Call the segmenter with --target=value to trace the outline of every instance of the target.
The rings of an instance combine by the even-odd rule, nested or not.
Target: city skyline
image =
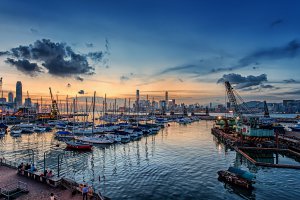
[[[49,96],[49,87],[58,95],[84,95],[91,96],[94,90],[99,97],[105,94],[113,98],[126,98],[135,96],[135,92],[138,88],[143,98],[147,95],[163,98],[166,90],[177,102],[208,104],[210,102],[224,103],[225,89],[222,81],[229,80],[245,100],[266,100],[270,102],[280,102],[284,99],[300,99],[299,85],[300,81],[297,75],[300,71],[298,67],[300,50],[298,19],[300,15],[297,9],[300,3],[296,1],[227,1],[137,1],[92,1],[88,3],[81,1],[64,2],[54,1],[49,2],[29,1],[24,2],[19,0],[9,1],[3,0],[1,4],[0,11],[1,31],[0,66],[1,70],[0,77],[3,77],[3,89],[6,95],[10,91],[15,91],[16,81],[23,81],[23,96],[28,90],[31,97]]]

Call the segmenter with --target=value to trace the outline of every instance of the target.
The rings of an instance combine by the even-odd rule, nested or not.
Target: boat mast
[[[124,106],[124,115],[126,115],[126,102],[127,104],[126,100],[127,101],[125,97]]]
[[[75,102],[75,98],[73,98],[73,134],[74,134],[75,120],[75,105],[76,107]]]
[[[92,135],[94,132],[94,125],[95,119],[94,115],[95,109],[95,101],[96,91],[94,91],[93,102],[93,109],[92,118],[93,122],[92,127]]]
[[[130,103],[131,99],[129,97],[129,109],[128,107],[129,111],[128,109],[129,113],[129,117],[130,115],[130,111],[131,107],[130,109]]]
[[[67,94],[66,101],[66,105],[67,117],[69,113],[68,110],[68,106],[69,108],[68,103],[68,96]]]
[[[86,97],[86,102],[85,113],[85,117],[84,115],[85,121],[85,126],[84,124],[85,129],[86,129],[88,118],[87,111],[88,113],[88,106],[87,101],[88,101]]]

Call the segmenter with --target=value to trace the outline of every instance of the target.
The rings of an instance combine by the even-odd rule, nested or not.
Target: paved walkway
[[[58,200],[70,200],[68,199],[76,200],[82,200],[82,196],[79,194],[72,196],[71,191],[58,188],[53,188],[45,184],[37,182],[28,178],[17,175],[17,171],[14,169],[9,168],[4,166],[0,166],[0,188],[6,185],[20,181],[27,183],[27,185],[29,192],[28,194],[24,194],[18,198],[16,199],[21,200],[36,200],[34,199],[43,200],[50,200],[50,194],[53,193],[58,197]]]

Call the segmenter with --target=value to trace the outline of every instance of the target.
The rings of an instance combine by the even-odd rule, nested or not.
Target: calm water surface
[[[12,138],[7,134],[0,142],[0,154],[8,159],[29,162],[32,158],[27,151],[17,152],[21,150],[31,148],[35,153],[35,162],[40,170],[43,170],[43,163],[44,151],[46,158],[46,168],[51,169],[57,176],[57,166],[58,154],[60,154],[60,175],[72,178],[79,182],[86,181],[107,196],[113,199],[225,199],[300,199],[300,171],[289,169],[257,168],[248,163],[245,159],[216,141],[210,132],[212,122],[201,121],[185,126],[174,123],[162,130],[158,134],[125,144],[118,144],[107,146],[96,146],[91,153],[76,153],[63,151],[65,147],[64,143],[55,140],[52,133],[24,135],[20,138]],[[226,169],[230,166],[236,166],[252,171],[256,176],[255,190],[251,193],[235,188],[218,181],[217,170]],[[289,162],[289,158],[283,158],[283,162]]]

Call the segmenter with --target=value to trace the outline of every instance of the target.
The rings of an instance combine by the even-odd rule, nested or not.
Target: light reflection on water
[[[300,187],[300,176],[298,170],[265,168],[257,168],[248,163],[245,159],[229,149],[227,149],[210,134],[211,122],[200,121],[186,126],[179,125],[175,123],[161,131],[156,135],[145,137],[139,140],[128,143],[94,147],[93,152],[80,153],[66,152],[61,160],[61,175],[70,177],[80,182],[85,181],[94,186],[96,189],[100,189],[103,194],[114,199],[227,199],[296,199],[300,197],[299,191]],[[35,153],[35,161],[39,169],[43,169],[43,156],[45,151],[51,152],[46,154],[46,167],[52,169],[57,175],[57,156],[65,147],[64,143],[55,140],[52,133],[23,135],[22,138],[12,138],[8,135],[0,141],[0,152],[7,158],[27,161],[31,159],[27,152],[17,153],[7,153],[16,150],[31,148]],[[251,193],[237,189],[218,181],[217,171],[234,165],[249,170],[257,175],[255,190]]]

